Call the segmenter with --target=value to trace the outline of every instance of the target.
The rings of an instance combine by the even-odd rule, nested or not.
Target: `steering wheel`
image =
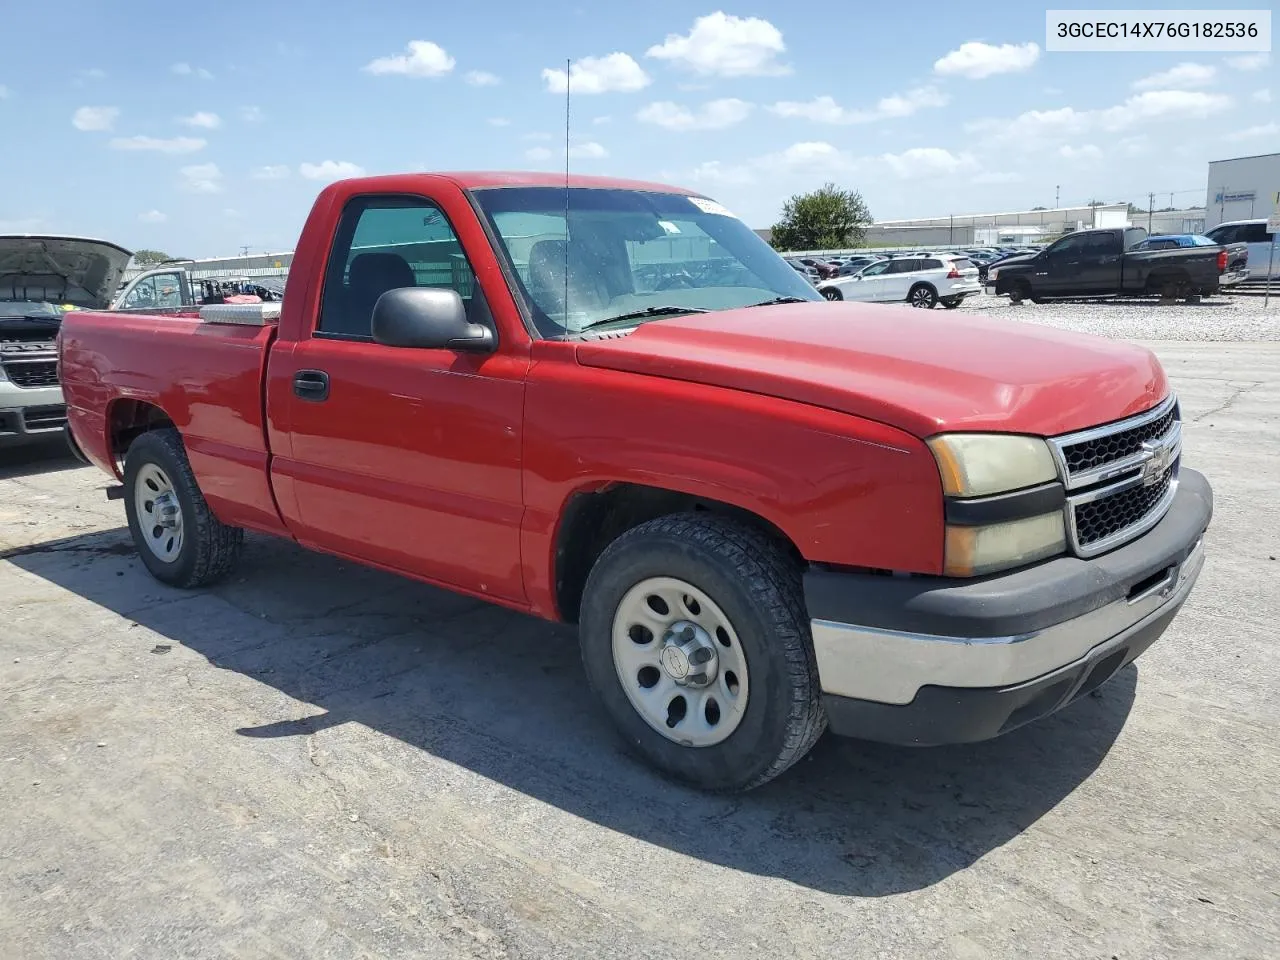
[[[686,270],[682,269],[658,282],[655,286],[655,291],[663,291],[678,286],[682,288],[688,288],[698,286],[692,277]]]

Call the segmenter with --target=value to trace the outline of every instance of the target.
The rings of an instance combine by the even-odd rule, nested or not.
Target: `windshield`
[[[64,312],[59,307],[51,303],[16,300],[0,299],[0,319],[27,318],[41,318],[60,319]]]
[[[812,285],[749,228],[717,203],[701,198],[661,192],[586,188],[523,187],[478,189],[474,193],[515,270],[539,331],[544,337],[562,337],[625,315],[631,325],[651,318],[629,316],[653,308],[686,308],[690,311],[731,309],[783,298],[823,301]]]

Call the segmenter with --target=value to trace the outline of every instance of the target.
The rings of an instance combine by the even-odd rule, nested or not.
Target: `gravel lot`
[[[1162,307],[1153,299],[1125,299],[1039,304],[1025,303],[1014,306],[1004,297],[991,297],[981,294],[967,298],[959,309],[966,312],[991,312],[1004,318],[1012,317],[1021,321],[1039,323],[1102,336],[1132,339],[1225,342],[1280,340],[1280,285],[1276,285],[1266,310],[1263,297],[1251,294],[1219,295],[1194,304],[1178,303]]]
[[[1176,322],[1240,331],[1277,322],[1227,306],[1159,309],[1155,343],[1184,401],[1187,458],[1215,483],[1217,508],[1200,585],[1164,639],[1099,692],[1055,717],[985,745],[912,751],[825,738],[808,760],[766,788],[733,799],[704,796],[663,783],[623,753],[586,694],[570,631],[257,537],[237,578],[212,590],[184,594],[155,584],[132,554],[119,503],[104,500],[105,478],[51,450],[0,454],[0,949],[3,960],[123,958],[710,958],[1217,958],[1271,960],[1280,955],[1280,678],[1275,625],[1280,616],[1280,479],[1280,344],[1163,341]],[[1025,306],[1018,316],[1072,326],[1132,324],[1141,307]]]

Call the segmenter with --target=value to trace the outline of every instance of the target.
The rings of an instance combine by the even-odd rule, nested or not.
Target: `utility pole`
[[[1152,224],[1154,204],[1154,194],[1152,191],[1149,196],[1148,226],[1147,231],[1149,235],[1152,230]]]
[[[1055,185],[1055,209],[1059,209],[1060,193],[1060,185]]]
[[[249,246],[244,244],[241,248],[241,257],[247,257],[249,253]]]

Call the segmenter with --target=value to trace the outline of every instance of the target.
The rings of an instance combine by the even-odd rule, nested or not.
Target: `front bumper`
[[[890,577],[812,570],[805,575],[805,589],[820,679],[831,729],[838,734],[902,744],[928,745],[986,740],[1056,711],[1102,684],[1161,636],[1190,593],[1204,561],[1203,535],[1212,515],[1212,492],[1203,475],[1183,468],[1175,501],[1159,524],[1133,542],[1091,560],[1063,557],[1010,573],[968,580],[933,577]]]
[[[61,389],[57,387],[21,388],[6,380],[0,380],[0,446],[5,446],[31,442],[60,432],[66,422],[65,406]]]

